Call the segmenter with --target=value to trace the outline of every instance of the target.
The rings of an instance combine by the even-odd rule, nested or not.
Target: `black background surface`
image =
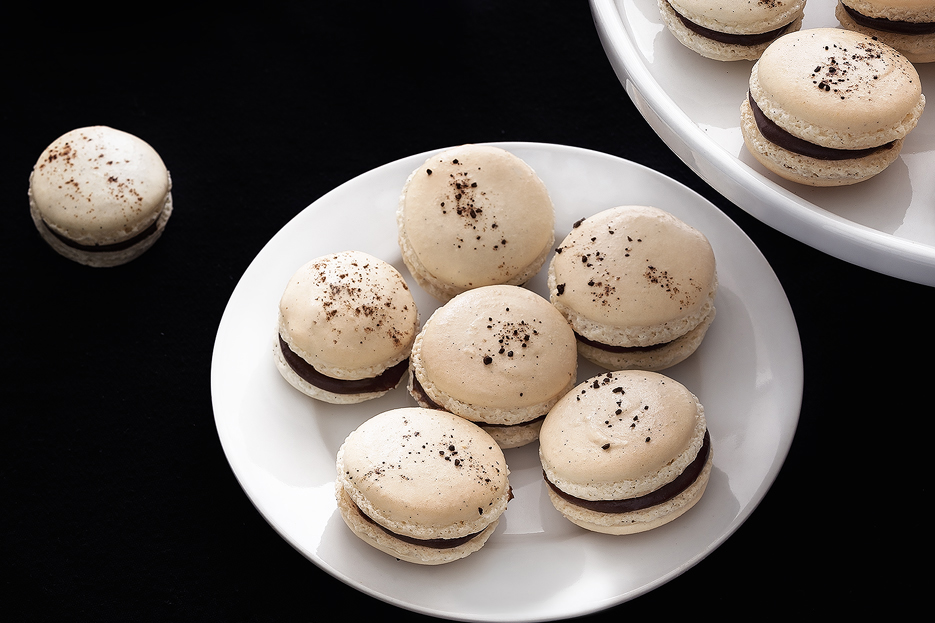
[[[805,391],[799,427],[785,466],[757,511],[725,544],[682,576],[643,596],[586,619],[611,621],[633,616],[791,616],[823,610],[840,614],[880,605],[900,609],[916,599],[926,573],[911,573],[912,561],[927,566],[932,542],[924,502],[930,489],[928,470],[935,290],[867,271],[822,254],[762,225],[713,191],[672,154],[637,113],[609,65],[585,2],[321,3],[239,8],[109,6],[3,11],[2,179],[3,381],[0,468],[3,609],[6,620],[91,620],[308,621],[337,605],[344,615],[425,618],[365,596],[330,577],[281,539],[254,508],[229,469],[214,427],[209,380],[214,336],[227,301],[240,276],[265,243],[297,213],[332,188],[379,165],[419,152],[468,142],[527,141],[566,144],[610,153],[659,170],[711,200],[742,227],[773,265],[796,314],[804,353]],[[29,172],[44,147],[67,130],[99,123],[134,133],[156,147],[173,174],[176,211],[156,247],[124,267],[93,270],[56,256],[40,239],[29,217],[26,196]]]

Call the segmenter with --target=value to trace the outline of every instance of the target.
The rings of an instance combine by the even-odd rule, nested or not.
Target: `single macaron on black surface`
[[[409,176],[402,191],[397,211],[398,242],[406,265],[419,285],[434,297],[443,302],[464,291],[481,286],[499,284],[522,285],[537,273],[544,264],[554,242],[554,207],[546,187],[532,168],[521,159],[508,151],[493,146],[463,145],[432,156]]]
[[[481,549],[494,531],[512,496],[504,454],[493,439],[475,424],[447,412],[416,407],[394,409],[375,415],[349,434],[337,454],[335,490],[338,508],[346,524],[364,542],[401,560],[419,564],[434,565],[455,561]]]
[[[930,0],[839,0],[835,8],[835,15],[843,27],[873,37],[897,50],[913,63],[922,63],[935,62],[935,2]]]
[[[30,176],[28,193],[31,216],[42,238],[59,254],[78,263],[95,267],[113,267],[133,260],[151,247],[161,235],[173,210],[170,175],[161,157],[148,143],[128,133],[105,126],[93,126],[72,130],[52,142],[40,155]]]
[[[539,453],[549,497],[556,509],[571,522],[592,531],[617,535],[636,533],[659,527],[684,514],[700,500],[710,478],[713,456],[704,410],[695,395],[678,382],[659,373],[643,371],[618,371],[595,376],[576,387],[551,410],[541,429]]]
[[[816,28],[785,35],[768,47],[751,71],[748,94],[741,104],[741,130],[746,148],[764,167],[785,179],[811,186],[840,186],[861,182],[881,173],[898,158],[905,138],[917,124],[925,105],[920,78],[913,64],[893,48],[870,36],[839,28]]]
[[[316,258],[298,269],[286,285],[279,304],[279,321],[273,347],[275,361],[281,374],[292,386],[309,396],[332,404],[349,404],[380,397],[399,385],[407,370],[410,351],[419,327],[418,311],[410,290],[399,271],[385,261],[360,251],[346,251]]]
[[[502,448],[518,447],[536,440],[545,413],[576,383],[577,355],[574,334],[562,315],[541,296],[519,286],[496,285],[474,289],[459,295],[435,311],[416,338],[412,352],[409,391],[418,404],[424,407],[445,410],[475,422],[487,431]]]
[[[633,369],[660,370],[673,366],[689,357],[700,345],[715,316],[714,302],[718,284],[714,251],[704,234],[668,212],[652,206],[618,206],[577,221],[558,248],[549,265],[548,284],[551,301],[575,331],[581,356],[607,369]]]
[[[683,45],[707,58],[721,61],[756,60],[771,42],[784,34],[798,30],[801,26],[804,14],[805,0],[658,0],[660,13],[667,28]]]

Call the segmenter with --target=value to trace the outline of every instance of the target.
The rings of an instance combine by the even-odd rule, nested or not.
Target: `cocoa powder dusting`
[[[473,171],[481,171],[480,166],[473,170],[455,158],[449,163],[456,166],[456,170],[449,174],[447,193],[439,205],[442,215],[453,215],[462,219],[463,228],[470,231],[470,243],[467,236],[459,236],[456,240],[457,249],[469,249],[477,250],[488,247],[496,251],[500,250],[509,242],[501,237],[488,242],[486,235],[499,227],[494,217],[486,215],[487,193],[479,187]]]
[[[395,311],[408,312],[409,308],[407,303],[399,304],[394,296],[394,288],[409,291],[401,276],[396,276],[390,283],[374,282],[367,277],[371,267],[369,263],[361,265],[354,261],[349,264],[350,270],[343,270],[334,275],[332,264],[341,261],[341,255],[337,254],[316,262],[311,267],[313,272],[312,279],[324,287],[324,293],[315,299],[319,301],[324,311],[324,320],[329,323],[339,316],[353,316],[367,321],[360,328],[366,334],[374,334],[389,339],[398,349],[407,341],[408,335],[395,324]],[[334,328],[339,336],[342,330]]]
[[[827,93],[832,93],[842,100],[852,96],[865,96],[873,91],[872,83],[879,79],[880,73],[889,69],[890,62],[879,42],[875,40],[868,40],[855,45],[853,49],[835,44],[830,46],[824,46],[824,50],[830,53],[827,58],[814,68],[811,73],[811,80],[818,90]],[[872,71],[868,74],[857,69],[868,68]]]

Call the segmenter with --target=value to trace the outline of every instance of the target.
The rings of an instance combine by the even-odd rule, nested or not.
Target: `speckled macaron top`
[[[32,208],[53,232],[81,245],[109,245],[124,242],[143,232],[157,220],[167,203],[171,186],[169,174],[161,157],[148,143],[128,133],[105,126],[94,126],[72,130],[52,142],[41,154],[30,177],[30,203]]]
[[[359,251],[345,251],[315,258],[298,269],[286,285],[279,304],[279,334],[289,347],[322,374],[339,379],[357,379],[373,377],[407,358],[419,326],[418,311],[411,292],[399,271],[385,261]]]
[[[503,513],[511,496],[508,477],[509,471],[502,451],[489,435],[476,425],[455,415],[442,411],[413,407],[390,410],[370,418],[348,436],[338,453],[336,463],[339,481],[354,502],[368,517],[397,534],[422,539],[465,537],[483,530]]]
[[[568,320],[576,332],[586,338],[605,344],[628,346],[647,346],[670,341],[688,332],[710,314],[717,287],[716,261],[710,243],[701,232],[669,213],[653,206],[618,206],[578,221],[559,246],[550,264],[548,281],[551,301]]]
[[[540,457],[546,477],[557,487],[573,496],[588,500],[618,500],[640,496],[655,490],[675,479],[694,460],[702,446],[707,425],[703,407],[694,395],[680,383],[659,373],[642,371],[617,371],[596,376],[580,384],[559,401],[546,418],[540,431]]]
[[[547,300],[537,294],[519,286],[497,285],[471,290],[459,295],[437,310],[425,324],[413,347],[412,366],[415,377],[432,400],[444,408],[469,419],[488,423],[515,424],[543,415],[576,380],[577,356],[575,337],[567,322]]]
[[[918,72],[907,59],[890,47],[862,34],[842,29],[818,28],[791,33],[775,41],[763,54],[751,71],[750,94],[765,116],[792,135],[818,145],[839,149],[861,149],[875,147],[904,137],[915,127],[925,104]]]
[[[400,244],[405,262],[418,281],[429,283],[429,292],[443,300],[470,288],[503,283],[521,285],[540,269],[554,241],[554,208],[545,185],[528,164],[508,151],[493,146],[465,145],[433,155],[409,177],[401,195],[397,215]]]
[[[935,4],[930,0],[847,0],[845,4],[860,13],[869,17],[900,21],[917,22],[921,23],[930,22],[935,22]]]

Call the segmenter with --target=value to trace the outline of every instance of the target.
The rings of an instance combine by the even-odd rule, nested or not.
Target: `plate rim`
[[[232,442],[220,420],[216,390],[220,375],[221,338],[227,326],[234,301],[253,267],[290,225],[304,213],[329,196],[379,170],[398,166],[405,161],[423,159],[446,148],[429,150],[397,159],[360,174],[326,192],[297,213],[275,233],[254,257],[234,286],[220,319],[213,349],[210,380],[215,426],[228,465],[241,488],[262,518],[290,545],[322,570],[345,584],[374,598],[404,609],[432,616],[469,621],[542,621],[591,614],[633,599],[670,581],[698,563],[723,544],[749,517],[763,499],[781,470],[790,450],[798,426],[804,391],[804,368],[800,339],[792,309],[781,283],[760,250],[739,226],[709,201],[687,186],[649,167],[614,155],[585,148],[549,143],[511,141],[484,143],[508,149],[526,148],[569,153],[581,156],[604,158],[639,170],[641,174],[654,176],[693,195],[721,218],[758,254],[774,280],[774,285],[785,304],[784,315],[793,329],[795,357],[790,369],[785,371],[794,380],[794,386],[786,388],[794,398],[795,412],[792,417],[787,440],[777,449],[776,456],[766,471],[765,478],[758,484],[750,502],[732,520],[727,529],[693,556],[662,576],[625,594],[599,600],[558,617],[548,616],[459,615],[451,612],[444,612],[411,603],[403,599],[377,591],[335,568],[312,552],[305,551],[271,514],[261,507],[251,489],[239,472],[228,445]]]

